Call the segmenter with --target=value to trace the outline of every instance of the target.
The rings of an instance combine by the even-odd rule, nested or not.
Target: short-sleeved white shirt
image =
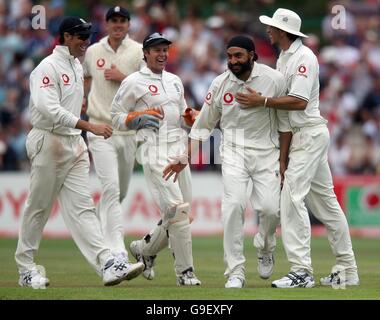
[[[110,68],[113,63],[123,74],[128,75],[141,69],[145,65],[143,58],[142,45],[131,39],[127,35],[116,52],[112,49],[108,42],[108,36],[103,38],[97,43],[94,44],[87,49],[83,64],[84,74],[85,77],[92,77],[91,89],[88,98],[88,105],[87,113],[91,122],[98,123],[107,123],[111,124],[111,118],[110,114],[112,101],[121,83],[114,81],[104,80],[104,70]]]
[[[227,143],[240,146],[261,149],[265,149],[278,147],[278,131],[291,131],[287,116],[288,112],[263,107],[243,109],[235,99],[236,92],[246,92],[245,87],[249,87],[267,97],[278,97],[285,94],[285,83],[283,75],[279,72],[263,64],[259,64],[255,62],[252,72],[249,78],[245,81],[240,80],[229,70],[218,76],[212,83],[206,97],[201,111],[192,127],[190,134],[190,138],[203,141],[208,139],[219,120],[221,129],[223,134],[223,143]]]
[[[182,82],[179,77],[169,72],[164,71],[160,74],[153,73],[149,68],[145,67],[139,71],[132,74],[124,79],[113,100],[111,114],[113,127],[118,130],[126,130],[125,122],[129,112],[134,111],[143,111],[154,108],[162,107],[164,114],[164,118],[160,124],[165,126],[165,133],[168,137],[159,137],[164,141],[174,141],[183,136],[185,132],[181,127],[181,116],[184,112],[187,106],[184,96],[184,90]],[[138,138],[141,136],[156,134],[150,129],[142,129],[138,131]]]
[[[290,123],[293,128],[298,128],[306,126],[311,126],[328,123],[320,114],[319,105],[319,66],[317,58],[309,48],[303,45],[301,39],[296,39],[286,51],[281,51],[280,55],[277,61],[277,70],[281,72],[285,77],[286,85],[286,95],[293,96],[302,99],[308,102],[305,110],[299,111],[289,111],[289,119]]]

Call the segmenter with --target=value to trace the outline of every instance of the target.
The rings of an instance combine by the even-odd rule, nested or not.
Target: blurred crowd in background
[[[42,59],[51,53],[57,42],[58,27],[64,15],[79,15],[92,22],[97,32],[91,42],[96,42],[105,35],[104,14],[111,5],[122,5],[131,12],[130,37],[140,42],[148,34],[155,31],[163,32],[174,42],[171,47],[167,70],[180,76],[185,86],[188,105],[200,108],[212,80],[226,69],[225,44],[231,36],[241,33],[250,34],[254,39],[260,62],[274,67],[279,52],[270,45],[263,26],[257,21],[260,14],[272,14],[276,8],[282,6],[297,11],[303,20],[303,31],[308,33],[310,37],[303,41],[317,54],[320,64],[320,110],[329,123],[331,138],[329,160],[334,175],[380,174],[380,0],[354,1],[326,1],[320,14],[314,13],[318,19],[315,25],[308,24],[308,18],[302,15],[303,10],[294,6],[286,6],[286,1],[257,0],[251,2],[252,10],[247,10],[239,0],[212,2],[206,15],[202,9],[202,1],[163,1],[147,0],[121,1],[88,1],[78,2],[61,0],[43,1],[19,0],[0,0],[0,171],[13,171],[28,170],[29,166],[25,148],[25,141],[30,128],[28,108],[29,96],[29,74]],[[37,4],[45,6],[47,19],[47,29],[31,29],[32,7]],[[334,29],[331,24],[335,16],[332,9],[337,4],[344,5],[345,11],[345,29]],[[217,165],[195,165],[194,170],[219,170]]]

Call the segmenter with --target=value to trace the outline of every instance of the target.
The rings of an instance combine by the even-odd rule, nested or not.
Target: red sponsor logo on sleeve
[[[306,73],[307,69],[305,65],[300,65],[298,68],[298,72],[302,74]]]
[[[39,87],[42,88],[51,87],[55,85],[51,83],[50,84],[50,80],[48,76],[44,76],[42,80],[42,85]]]
[[[212,103],[211,102],[212,97],[212,93],[210,92],[208,92],[205,98],[204,102],[208,104]]]
[[[302,64],[302,65],[299,66],[297,72],[298,70],[297,75],[299,75],[307,78],[307,73],[306,75],[307,70],[306,66]]]
[[[300,65],[298,69],[298,72],[301,73],[305,73],[307,69],[306,68],[304,65]]]

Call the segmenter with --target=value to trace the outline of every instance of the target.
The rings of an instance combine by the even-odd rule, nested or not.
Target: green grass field
[[[353,243],[358,263],[361,283],[360,287],[351,287],[344,290],[339,290],[318,286],[312,289],[275,289],[270,287],[270,280],[265,281],[260,279],[256,270],[256,252],[251,243],[251,239],[247,238],[245,243],[246,265],[246,286],[243,290],[224,289],[225,280],[223,275],[224,269],[223,260],[222,241],[221,237],[198,237],[193,239],[193,250],[196,273],[202,282],[202,287],[177,287],[173,267],[173,260],[168,250],[164,250],[157,259],[156,272],[156,278],[152,281],[146,280],[141,276],[131,281],[126,281],[117,286],[111,287],[103,287],[101,280],[89,266],[71,240],[58,240],[44,239],[37,258],[37,263],[45,266],[51,285],[45,290],[36,290],[28,288],[20,288],[17,284],[18,275],[13,257],[17,241],[16,239],[0,239],[0,299],[86,299],[135,299],[139,300],[154,299],[162,300],[166,299],[177,300],[203,299],[208,300],[231,300],[271,299],[275,300],[288,299],[380,299],[380,241],[376,239],[364,239],[354,238]],[[312,238],[312,253],[313,265],[316,279],[328,274],[334,263],[334,259],[325,238]],[[275,271],[271,279],[276,279],[287,273],[289,268],[282,245],[279,241],[276,253],[276,262]],[[130,242],[132,238],[127,238],[126,243]]]

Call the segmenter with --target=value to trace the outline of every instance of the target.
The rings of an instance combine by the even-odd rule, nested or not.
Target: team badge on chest
[[[158,87],[157,86],[152,84],[153,85],[149,85],[148,88],[151,94],[153,95],[157,95],[159,94],[158,89]]]
[[[232,105],[234,100],[234,96],[230,93],[228,92],[224,94],[223,97],[223,104],[228,105]]]
[[[106,63],[105,59],[101,58],[99,58],[96,63],[98,69],[104,69],[105,63]]]
[[[69,84],[70,79],[68,75],[66,74],[62,74],[62,76],[61,76],[64,83],[64,85],[69,85],[70,83]]]

